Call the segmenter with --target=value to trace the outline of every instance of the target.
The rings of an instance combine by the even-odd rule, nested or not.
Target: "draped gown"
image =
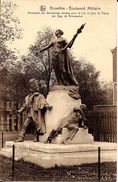
[[[63,50],[63,49],[67,44],[66,40],[62,37],[58,37],[60,38],[57,38],[50,42],[51,43],[40,51],[41,52],[48,49],[48,48],[53,47],[52,56],[53,67],[55,72],[56,77],[58,84],[63,85],[78,85],[78,83],[74,75],[72,65],[71,59],[70,61],[68,54],[68,50],[67,49]]]

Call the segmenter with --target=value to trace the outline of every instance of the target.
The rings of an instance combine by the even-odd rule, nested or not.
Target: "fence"
[[[99,108],[95,108],[95,109],[91,111],[87,111],[86,114],[87,121],[86,125],[87,123],[89,130],[89,132],[93,134],[95,142],[96,141],[112,142],[116,142],[117,140],[117,120],[116,111],[116,107],[114,107],[111,109],[110,110],[107,106],[107,108],[103,108],[103,106]]]

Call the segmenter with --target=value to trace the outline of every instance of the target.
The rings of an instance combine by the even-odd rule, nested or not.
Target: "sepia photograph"
[[[117,182],[117,36],[117,0],[111,0],[34,0],[1,0],[0,39],[0,105],[0,182],[9,181],[54,181],[101,182]]]

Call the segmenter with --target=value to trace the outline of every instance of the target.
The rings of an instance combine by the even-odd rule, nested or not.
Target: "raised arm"
[[[50,44],[41,49],[40,52],[42,52],[48,49],[53,46],[53,42],[50,42]]]
[[[65,46],[63,50],[65,50],[67,48],[71,48],[75,40],[78,35],[78,34],[82,33],[82,29],[83,29],[86,23],[84,24],[82,24],[80,28],[78,28],[77,32],[73,37],[71,41]]]

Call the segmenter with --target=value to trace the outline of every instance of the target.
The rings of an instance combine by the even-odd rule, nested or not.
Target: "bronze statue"
[[[53,139],[60,133],[61,133],[63,128],[67,128],[69,131],[69,135],[67,139],[66,137],[66,140],[70,139],[72,140],[79,129],[79,127],[84,127],[82,128],[87,129],[87,126],[84,125],[84,122],[86,119],[84,115],[83,110],[87,109],[86,108],[86,105],[85,104],[81,104],[80,107],[74,107],[70,114],[61,120],[60,121],[57,125],[50,133],[46,141],[44,142],[47,143],[51,143],[52,139]]]
[[[71,61],[70,60],[68,55],[68,51],[67,48],[71,48],[78,34],[81,33],[83,28],[84,28],[85,24],[83,24],[77,31],[77,33],[73,36],[72,40],[68,43],[66,41],[62,36],[64,33],[63,31],[59,29],[55,32],[56,38],[57,39],[52,40],[49,45],[48,45],[39,51],[41,52],[50,48],[51,47],[53,47],[53,57],[52,55],[53,62],[53,66],[57,80],[58,84],[63,85],[78,85],[78,83],[74,75]]]
[[[39,89],[38,80],[37,80],[33,78],[29,80],[30,92],[30,94],[25,97],[25,102],[22,107],[22,108],[18,110],[18,113],[23,113],[21,112],[26,111],[27,113],[27,118],[26,118],[20,133],[20,136],[18,140],[15,141],[18,142],[23,142],[24,140],[25,135],[26,131],[27,128],[31,121],[32,123],[32,120],[35,124],[36,128],[36,130],[34,134],[34,141],[39,141],[39,134],[44,134],[46,131],[44,119],[42,113],[43,109],[47,109],[51,110],[52,107],[47,103],[45,97],[41,94],[39,93]]]

